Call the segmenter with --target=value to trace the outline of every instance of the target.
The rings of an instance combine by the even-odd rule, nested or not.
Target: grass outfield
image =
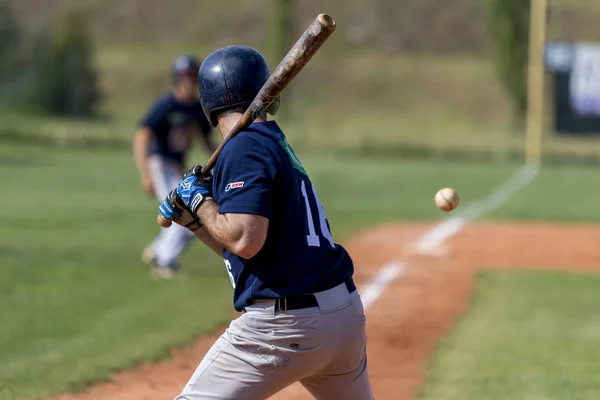
[[[334,152],[410,154],[414,157],[447,158],[459,159],[468,155],[480,159],[513,160],[523,151],[525,144],[523,130],[511,124],[511,107],[496,77],[491,58],[479,55],[457,54],[438,55],[405,53],[391,54],[371,51],[364,49],[341,55],[326,52],[317,54],[296,79],[292,94],[286,91],[283,96],[284,104],[291,103],[294,116],[283,124],[295,149],[317,150]],[[177,55],[192,51],[202,54],[214,50],[213,46],[197,47],[196,43],[157,43],[134,45],[124,43],[100,46],[96,55],[97,66],[102,79],[103,94],[98,112],[104,117],[93,120],[80,120],[23,113],[0,105],[0,140],[23,143],[44,141],[92,146],[96,143],[123,145],[129,141],[135,130],[136,124],[157,96],[170,89],[170,78],[165,69]],[[543,153],[549,163],[566,156],[572,163],[575,156],[600,162],[600,141],[590,137],[559,136],[549,130],[544,134]]]
[[[166,357],[169,347],[186,345],[196,337],[229,320],[232,312],[231,289],[221,260],[198,244],[193,246],[183,259],[184,269],[189,279],[173,282],[150,282],[146,268],[139,261],[140,250],[158,232],[155,220],[157,202],[144,198],[138,186],[138,180],[130,154],[126,152],[90,151],[69,151],[50,148],[0,146],[0,174],[2,181],[2,204],[0,217],[0,399],[25,400],[67,390],[77,390],[92,382],[106,379],[111,371]],[[311,175],[331,223],[334,236],[340,241],[355,230],[371,224],[400,219],[436,219],[444,216],[432,205],[435,191],[446,184],[456,187],[466,200],[483,196],[514,172],[515,166],[499,167],[464,165],[312,157],[301,157]],[[195,154],[200,162],[206,159],[205,154]]]
[[[221,260],[199,245],[194,245],[182,260],[189,279],[173,282],[152,282],[139,259],[140,250],[157,232],[155,221],[156,202],[143,197],[138,187],[137,175],[129,152],[70,151],[53,148],[0,146],[0,169],[3,205],[0,209],[0,360],[0,398],[19,400],[31,399],[60,391],[80,389],[89,383],[106,379],[111,371],[166,357],[170,347],[187,345],[198,335],[211,331],[216,325],[228,321],[232,311],[230,287]],[[438,219],[445,217],[433,205],[433,193],[442,186],[454,186],[459,192],[464,204],[484,196],[514,173],[517,167],[450,163],[427,163],[301,155],[328,215],[334,236],[338,241],[369,225],[401,219]],[[533,208],[536,218],[553,218],[561,205],[577,202],[578,208],[564,208],[563,219],[574,219],[585,214],[598,220],[596,210],[598,200],[588,185],[597,172],[592,169],[569,169],[562,171],[550,169],[507,205],[496,216],[511,216],[534,199],[543,197],[547,200]],[[562,194],[547,198],[546,193],[556,186],[569,187]],[[196,153],[194,158],[201,162],[206,159],[206,154]]]
[[[491,214],[486,218],[496,218],[520,220],[543,220],[587,223],[600,221],[600,214],[591,208],[595,204],[600,204],[600,185],[596,184],[600,172],[600,168],[554,167],[547,167],[543,168],[534,181],[508,201],[502,208]]]
[[[418,400],[503,400],[507,399],[556,400],[594,400],[600,398],[600,352],[598,345],[600,338],[600,315],[594,311],[600,302],[600,274],[552,272],[513,272],[487,271],[480,274],[470,310],[450,336],[445,339],[431,362],[426,384]]]
[[[449,56],[440,58],[424,55],[403,55],[392,56],[365,51],[338,58],[327,53],[318,54],[297,78],[293,100],[283,98],[292,103],[296,117],[286,129],[293,141],[306,147],[335,150],[360,148],[366,144],[377,147],[407,143],[439,147],[489,148],[492,143],[496,145],[514,144],[523,145],[522,135],[509,135],[506,121],[510,115],[510,107],[495,79],[491,61],[477,56]],[[211,46],[201,50],[194,44],[153,43],[149,45],[132,46],[127,44],[99,48],[96,61],[103,80],[105,94],[100,105],[100,113],[111,117],[106,119],[73,121],[67,119],[27,115],[0,109],[1,130],[25,137],[32,136],[72,141],[97,140],[127,140],[132,134],[136,123],[147,110],[154,98],[170,88],[170,78],[165,69],[177,55],[193,50],[204,53],[214,50]],[[132,65],[142,66],[133,71]]]

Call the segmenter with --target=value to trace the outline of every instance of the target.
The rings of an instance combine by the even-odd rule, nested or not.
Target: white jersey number
[[[308,231],[307,240],[308,246],[320,247],[320,238],[316,233],[315,226],[312,214],[304,180],[302,180],[301,191],[305,201],[308,225]],[[312,191],[318,210],[320,230],[323,237],[330,243],[331,247],[335,247],[335,245],[327,223],[327,217],[313,186]]]
[[[231,270],[232,268],[230,263],[228,260],[224,259],[224,262],[232,285],[235,290],[236,286],[235,281]]]

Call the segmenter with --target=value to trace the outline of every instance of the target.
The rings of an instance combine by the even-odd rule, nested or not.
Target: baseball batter
[[[216,148],[210,137],[211,127],[203,113],[201,104],[198,100],[196,84],[199,63],[194,57],[182,56],[176,59],[172,67],[172,75],[175,89],[159,98],[153,105],[140,123],[140,128],[134,139],[134,152],[136,164],[140,174],[142,188],[148,195],[162,200],[178,183],[185,171],[185,156],[190,147],[194,137],[200,137],[208,150],[212,152]],[[177,226],[172,229],[162,229],[159,236],[143,251],[142,260],[151,266],[153,275],[160,278],[171,278],[175,276],[179,266],[179,258],[193,236],[187,229]]]
[[[306,170],[288,143],[280,127],[263,112],[248,128],[226,143],[214,169],[214,175],[203,175],[198,164],[187,172],[175,190],[171,191],[159,208],[160,214],[187,228],[223,259],[233,288],[234,308],[243,314],[234,320],[205,356],[177,400],[221,400],[266,399],[298,380],[316,399],[373,400],[367,368],[365,320],[361,299],[353,281],[353,262],[345,249],[334,241],[326,215]],[[269,67],[259,51],[243,46],[230,46],[215,51],[201,64],[198,80],[201,103],[207,118],[225,136],[241,116],[270,75]],[[275,101],[268,111],[273,116],[279,103]]]

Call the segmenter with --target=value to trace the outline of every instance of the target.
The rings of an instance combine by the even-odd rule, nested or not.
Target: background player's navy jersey
[[[178,101],[172,93],[162,97],[153,105],[148,113],[139,125],[147,127],[151,130],[153,136],[150,148],[150,154],[157,154],[172,160],[179,162],[183,162],[185,153],[189,147],[191,138],[190,130],[194,125],[204,135],[210,134],[210,126],[203,112],[201,105],[199,101],[195,101],[191,104],[184,104]]]
[[[234,307],[238,312],[257,299],[267,299],[313,293],[334,287],[353,275],[353,263],[345,249],[333,241],[326,216],[311,182],[302,165],[287,142],[284,135],[274,121],[262,123],[253,123],[249,128],[238,135],[225,145],[214,169],[213,196],[219,207],[219,213],[235,213],[256,214],[269,218],[268,234],[263,248],[251,259],[247,260],[225,250],[224,259],[234,287]]]

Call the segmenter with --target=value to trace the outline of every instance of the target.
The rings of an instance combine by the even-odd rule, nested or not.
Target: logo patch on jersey
[[[226,189],[225,187],[225,192],[228,192],[233,189],[240,188],[244,186],[244,181],[238,181],[240,182],[235,182],[227,184]]]

